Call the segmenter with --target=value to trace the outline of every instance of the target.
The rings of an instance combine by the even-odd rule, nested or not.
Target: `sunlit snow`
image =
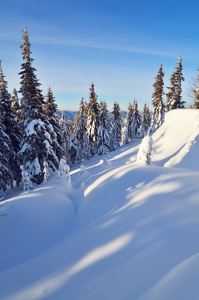
[[[24,193],[20,190],[11,193],[7,196],[6,205],[0,208],[5,217],[0,217],[1,256],[0,261],[0,299],[7,300],[47,299],[52,300],[166,300],[199,300],[199,177],[199,110],[180,109],[167,113],[165,122],[152,136],[153,143],[146,138],[141,147],[141,141],[132,142],[103,157],[96,156],[82,165],[74,166],[70,171],[71,180],[69,184],[62,176],[57,176],[35,188],[31,193]],[[145,163],[145,150],[150,150],[151,165]],[[143,163],[138,162],[138,156]]]

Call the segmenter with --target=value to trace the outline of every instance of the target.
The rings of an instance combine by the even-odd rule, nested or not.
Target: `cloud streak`
[[[142,47],[122,44],[106,43],[102,43],[93,41],[77,39],[66,38],[62,38],[44,37],[31,36],[30,41],[32,43],[51,45],[55,45],[67,47],[76,47],[89,48],[98,49],[122,52],[134,53],[153,56],[174,57],[176,57],[176,53],[165,51],[153,49],[149,47]],[[5,34],[1,34],[0,32],[0,40],[9,41],[15,41],[13,42],[19,41],[17,36],[15,33]]]
[[[139,47],[122,45],[116,44],[106,43],[102,43],[90,41],[82,40],[70,39],[50,38],[32,37],[31,39],[34,43],[54,45],[78,47],[101,49],[113,51],[117,51],[124,52],[134,53],[146,55],[157,56],[176,57],[176,54],[171,52],[165,51],[161,51],[152,49],[145,47]]]

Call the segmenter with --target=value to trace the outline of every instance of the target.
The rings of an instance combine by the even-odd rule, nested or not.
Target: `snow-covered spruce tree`
[[[114,103],[112,113],[112,127],[111,131],[110,146],[110,150],[113,151],[119,148],[120,146],[122,130],[122,117],[119,104],[115,102]]]
[[[85,106],[83,97],[82,96],[80,103],[79,110],[75,117],[76,124],[77,128],[75,132],[74,133],[75,137],[74,138],[76,151],[76,155],[75,162],[79,163],[83,160],[81,159],[89,159],[90,155],[89,145],[88,145],[87,128],[87,121],[85,111]]]
[[[9,163],[10,165],[10,170],[12,170],[13,177],[14,181],[15,179],[18,187],[19,184],[21,179],[20,172],[20,167],[19,162],[16,156],[20,148],[20,141],[21,133],[18,125],[15,119],[15,116],[12,111],[11,102],[12,104],[11,96],[8,92],[7,86],[7,82],[4,75],[2,70],[1,61],[0,62],[0,106],[1,122],[5,127],[5,132],[8,136],[11,142],[10,148],[11,154]]]
[[[182,81],[186,81],[185,80],[182,73],[183,68],[182,64],[182,60],[181,53],[179,57],[178,56],[178,61],[176,69],[176,94],[177,94],[175,107],[173,108],[185,108],[185,101],[182,101],[182,95],[181,97],[182,91]]]
[[[173,110],[171,109],[183,108],[185,107],[185,103],[182,99],[181,92],[182,94],[182,81],[184,81],[185,80],[182,73],[183,68],[182,65],[182,59],[181,54],[178,58],[178,62],[174,72],[171,76],[170,81],[170,87],[168,87],[168,93],[166,94],[167,98],[166,105],[166,111]]]
[[[49,87],[47,91],[46,99],[45,104],[45,112],[49,122],[49,131],[53,134],[51,135],[52,141],[52,146],[55,153],[59,161],[62,157],[63,156],[62,139],[60,127],[58,117],[56,113],[57,111],[57,106],[55,102],[55,99],[53,95],[52,89]]]
[[[165,107],[164,103],[163,102],[163,97],[164,93],[163,86],[164,88],[164,83],[163,79],[164,75],[163,69],[161,64],[156,77],[155,78],[155,83],[153,84],[154,90],[152,96],[152,122],[151,126],[152,132],[153,132],[162,125],[163,121],[164,121]]]
[[[107,105],[105,101],[101,101],[99,106],[100,112],[100,123],[98,135],[98,142],[97,140],[98,148],[98,154],[101,155],[105,155],[110,148],[110,134],[111,126],[110,119],[108,115],[108,112]]]
[[[140,114],[139,113],[137,101],[138,100],[134,99],[133,106],[133,120],[132,127],[133,139],[139,139],[140,137],[140,133],[139,131],[142,123],[142,119]]]
[[[131,103],[129,103],[127,111],[127,125],[126,123],[127,127],[127,143],[131,141],[133,137],[132,122],[133,124],[133,116],[134,112],[133,111],[133,107]]]
[[[70,160],[69,153],[69,145],[70,139],[72,135],[73,131],[73,124],[69,117],[68,118],[67,120],[65,117],[65,113],[63,110],[62,113],[59,123],[62,137],[62,143],[63,153],[65,158],[68,164]]]
[[[175,80],[175,72],[171,75],[170,80],[170,87],[167,87],[168,91],[168,93],[166,95],[166,104],[165,108],[166,112],[170,111],[172,108],[172,103],[175,103],[176,96],[175,85],[176,85]]]
[[[199,87],[196,87],[193,91],[194,91],[194,103],[193,108],[195,109],[199,109]],[[197,74],[197,78],[196,81],[198,86],[199,86],[199,74]],[[199,67],[198,70],[199,72]]]
[[[75,163],[76,161],[77,153],[78,145],[78,141],[77,141],[75,133],[73,133],[69,141],[68,150],[69,159],[68,161],[70,165]]]
[[[137,156],[137,162],[145,163],[149,165],[151,164],[151,159],[152,147],[153,141],[151,136],[150,135],[146,135],[142,140]]]
[[[87,106],[87,134],[90,146],[91,156],[95,155],[97,152],[97,143],[99,124],[99,105],[97,101],[97,96],[94,89],[94,85],[92,82],[90,89],[89,98],[89,102]]]
[[[23,62],[21,66],[21,71],[19,74],[21,79],[20,83],[21,87],[19,92],[23,95],[21,100],[23,105],[22,112],[24,116],[24,120],[21,122],[22,124],[23,135],[21,145],[21,149],[18,154],[19,159],[21,164],[28,173],[31,181],[39,184],[44,180],[44,166],[46,161],[50,170],[54,171],[59,168],[59,160],[53,148],[54,132],[50,128],[50,124],[44,110],[45,103],[43,95],[41,94],[40,85],[35,74],[36,69],[32,67],[33,58],[31,58],[30,44],[27,29],[25,28],[22,35],[23,43],[20,47],[22,51]]]
[[[151,117],[148,104],[145,103],[143,109],[142,118],[142,122],[140,132],[140,137],[142,138],[147,135],[151,124]]]
[[[123,121],[122,128],[121,143],[122,145],[127,144],[129,143],[128,132],[127,127],[124,119]]]

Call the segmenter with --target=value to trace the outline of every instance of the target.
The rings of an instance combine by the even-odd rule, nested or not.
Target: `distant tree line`
[[[163,97],[164,93],[163,88],[164,84],[163,80],[164,74],[163,69],[161,64],[155,79],[154,90],[152,96],[152,113],[150,113],[148,103],[144,104],[142,115],[139,113],[138,104],[136,99],[128,105],[126,121],[122,117],[120,106],[115,101],[110,115],[105,101],[99,101],[92,82],[89,94],[89,101],[87,102],[82,98],[79,105],[79,109],[73,123],[69,118],[66,119],[63,111],[60,120],[56,114],[57,108],[51,87],[48,88],[46,96],[44,97],[40,88],[40,84],[35,73],[36,69],[32,65],[33,59],[31,56],[31,46],[27,30],[25,27],[22,37],[23,42],[21,46],[23,62],[21,65],[20,78],[20,87],[19,92],[15,88],[12,95],[9,94],[8,87],[0,61],[0,162],[1,166],[0,171],[0,190],[5,191],[8,186],[13,187],[14,184],[19,185],[24,174],[30,182],[40,184],[43,180],[51,175],[60,168],[60,162],[70,165],[87,160],[95,155],[105,155],[110,151],[114,151],[123,144],[127,144],[133,140],[138,140],[155,131],[164,121],[165,112],[178,108],[184,108],[184,103],[181,98],[182,89],[180,84],[184,79],[182,73],[182,59],[179,55],[177,66],[170,80],[170,86],[168,89],[166,104],[163,103]],[[194,108],[199,108],[199,89],[195,89],[195,95]],[[22,95],[18,99],[18,92]]]

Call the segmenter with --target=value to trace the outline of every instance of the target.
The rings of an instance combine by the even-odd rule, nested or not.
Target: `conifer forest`
[[[182,81],[184,81],[181,54],[178,58],[177,64],[170,79],[170,85],[166,94],[166,103],[163,102],[164,88],[164,72],[161,64],[154,81],[151,107],[152,105],[152,113],[149,108],[149,104],[145,103],[143,108],[139,108],[136,99],[128,105],[126,118],[123,119],[119,103],[114,102],[112,111],[109,112],[105,101],[99,101],[95,91],[94,82],[90,85],[88,102],[81,98],[79,108],[73,123],[63,112],[60,119],[57,114],[57,107],[51,86],[47,91],[45,97],[42,93],[41,86],[36,74],[36,70],[32,65],[33,61],[27,28],[25,28],[22,37],[23,42],[20,47],[22,55],[21,71],[19,72],[20,80],[20,90],[13,89],[12,96],[8,91],[8,85],[3,72],[3,61],[0,66],[0,161],[1,165],[0,176],[0,189],[4,191],[9,187],[18,186],[22,181],[25,190],[31,190],[33,183],[39,184],[46,178],[51,178],[55,172],[67,172],[72,164],[82,164],[83,160],[87,160],[96,155],[104,155],[119,148],[122,144],[127,144],[134,140],[142,139],[146,136],[152,134],[163,124],[165,113],[171,110],[185,107],[185,103],[182,99]],[[193,108],[199,108],[199,88],[194,89],[195,97]]]

